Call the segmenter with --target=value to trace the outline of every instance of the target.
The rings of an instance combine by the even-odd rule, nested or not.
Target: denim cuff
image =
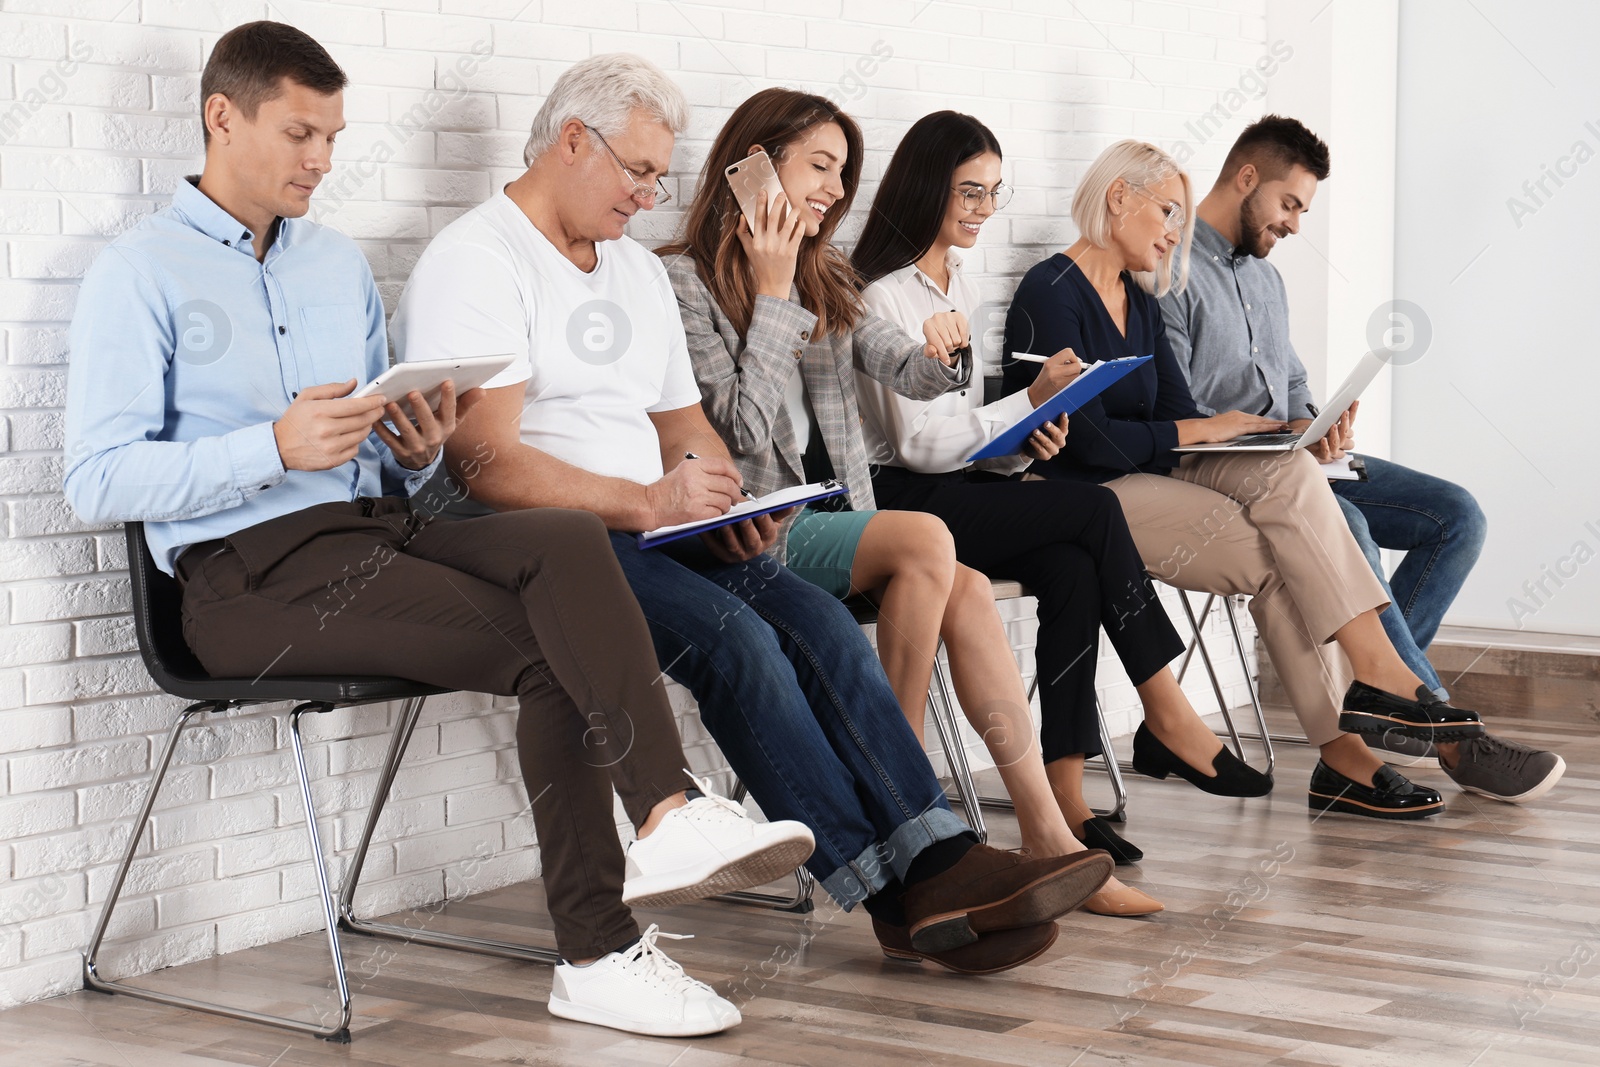
[[[933,843],[971,833],[970,828],[944,806],[932,808],[898,827],[885,842],[872,844],[854,859],[820,881],[826,892],[848,912],[854,905],[887,885],[891,876],[903,881],[913,858]]]

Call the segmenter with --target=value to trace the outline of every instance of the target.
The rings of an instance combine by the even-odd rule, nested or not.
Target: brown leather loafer
[[[919,952],[912,944],[908,928],[886,924],[873,917],[873,929],[886,958],[910,962],[930,961],[956,973],[971,975],[987,975],[1003,972],[1033,960],[1049,949],[1057,939],[1059,928],[1054,921],[981,935],[974,943],[945,952],[935,953]]]
[[[1026,850],[1004,851],[977,844],[951,869],[907,889],[902,898],[913,948],[925,954],[942,953],[976,942],[980,934],[1050,922],[1078,907],[1104,884],[1113,872],[1114,862],[1105,850],[1087,850],[1060,857],[1035,858]]]

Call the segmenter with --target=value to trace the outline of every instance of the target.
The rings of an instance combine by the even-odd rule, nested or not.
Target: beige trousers
[[[1303,450],[1286,453],[1255,452],[1190,454],[1169,477],[1133,473],[1107,483],[1121,501],[1132,534],[1148,572],[1157,579],[1185,590],[1250,597],[1250,610],[1299,721],[1312,745],[1323,745],[1339,736],[1337,721],[1343,694],[1353,676],[1348,661],[1331,636],[1361,612],[1386,607],[1388,599],[1354,540],[1328,484],[1310,454]]]

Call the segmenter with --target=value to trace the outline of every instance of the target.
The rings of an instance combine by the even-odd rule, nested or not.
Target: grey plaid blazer
[[[788,301],[758,295],[748,335],[742,339],[698,275],[691,257],[682,254],[666,261],[678,302],[704,409],[740,467],[745,487],[756,496],[804,483],[802,461],[785,403],[785,390],[796,360],[800,359],[804,383],[838,479],[848,486],[852,508],[871,511],[875,505],[860,421],[854,373],[857,369],[912,399],[931,399],[968,384],[971,372],[970,358],[952,369],[924,355],[922,341],[909,338],[902,328],[868,312],[851,333],[814,337],[815,315],[800,305],[795,291]],[[771,554],[785,558],[787,526]]]

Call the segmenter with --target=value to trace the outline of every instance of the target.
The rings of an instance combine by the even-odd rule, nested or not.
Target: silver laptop
[[[1373,351],[1364,355],[1320,413],[1304,431],[1299,433],[1273,433],[1244,435],[1226,442],[1194,444],[1174,448],[1179,453],[1230,451],[1291,451],[1308,447],[1324,437],[1330,428],[1374,379],[1387,362],[1386,358]]]

